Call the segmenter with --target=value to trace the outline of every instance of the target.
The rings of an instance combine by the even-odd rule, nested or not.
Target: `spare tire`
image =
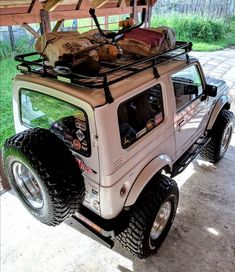
[[[3,150],[3,159],[5,170],[11,186],[16,192],[19,198],[32,215],[41,222],[45,224],[54,226],[59,224],[78,209],[84,194],[84,183],[82,175],[77,163],[71,152],[59,138],[46,129],[34,128],[17,134],[6,141]]]

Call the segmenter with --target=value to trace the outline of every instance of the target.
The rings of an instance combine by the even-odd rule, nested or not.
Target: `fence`
[[[210,17],[222,17],[227,18],[235,15],[235,0],[158,0],[153,9],[154,13],[163,14],[167,13],[167,14],[171,13],[176,12],[187,14],[195,13],[199,15],[206,15]]]

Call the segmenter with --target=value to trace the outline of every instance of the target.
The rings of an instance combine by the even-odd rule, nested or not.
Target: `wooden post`
[[[46,11],[42,9],[43,10],[40,10],[41,23],[40,25],[42,33],[42,34],[46,33],[51,32],[50,20],[49,13]]]
[[[8,28],[10,40],[12,51],[16,50],[15,49],[15,41],[13,31],[12,26],[8,26]]]
[[[108,22],[108,16],[105,16],[105,30],[108,30],[109,23]]]
[[[137,23],[138,25],[138,20],[139,22],[138,17],[138,13],[137,0],[134,0],[133,3],[133,10],[132,17],[134,20],[136,25]]]
[[[147,11],[146,18],[145,23],[146,21],[145,25],[146,23],[147,27],[151,27],[151,23],[152,11],[152,5],[151,1],[152,2],[151,0],[147,0]]]

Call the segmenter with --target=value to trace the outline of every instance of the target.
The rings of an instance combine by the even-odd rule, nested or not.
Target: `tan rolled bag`
[[[96,49],[100,44],[92,44],[86,37],[82,37],[78,32],[51,32],[43,35],[38,39],[35,45],[36,50],[47,60],[51,66],[65,67],[69,67],[73,72],[79,73],[85,75],[93,75],[98,73],[100,69],[98,62],[99,57]]]

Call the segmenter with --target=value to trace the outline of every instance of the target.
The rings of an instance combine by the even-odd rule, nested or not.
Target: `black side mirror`
[[[217,93],[217,87],[213,85],[206,84],[204,92],[205,95],[212,97],[216,97]]]

